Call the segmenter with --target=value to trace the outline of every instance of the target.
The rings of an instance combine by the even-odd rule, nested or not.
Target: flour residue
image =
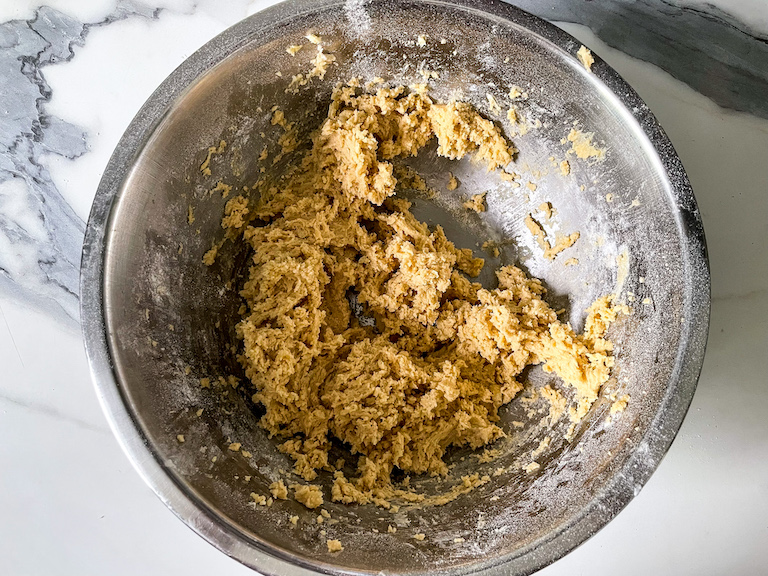
[[[594,133],[590,132],[584,132],[574,127],[570,131],[566,138],[567,141],[571,143],[571,147],[568,151],[568,154],[575,154],[577,158],[584,160],[592,159],[601,160],[605,157],[605,149],[597,147],[593,142]]]

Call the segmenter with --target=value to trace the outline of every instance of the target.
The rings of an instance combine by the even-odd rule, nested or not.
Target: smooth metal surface
[[[180,518],[220,550],[264,574],[528,574],[561,557],[605,525],[642,487],[672,442],[693,396],[705,348],[709,306],[709,275],[702,226],[691,188],[673,148],[642,100],[599,58],[589,74],[574,57],[580,45],[553,25],[498,2],[374,2],[370,4],[299,0],[284,3],[246,19],[201,48],[159,87],[129,126],[104,173],[89,220],[82,257],[81,304],[86,346],[101,404],[120,443],[145,481]],[[249,505],[249,493],[268,494],[268,485],[292,464],[257,425],[259,407],[251,405],[247,385],[224,395],[200,387],[200,378],[238,373],[234,329],[240,302],[235,289],[248,256],[228,242],[212,268],[202,266],[201,257],[221,235],[220,221],[226,199],[212,190],[220,179],[239,190],[260,178],[258,156],[266,144],[274,155],[281,130],[270,123],[272,105],[279,105],[305,136],[323,119],[334,83],[358,76],[408,84],[422,80],[420,69],[440,71],[431,93],[437,98],[461,97],[505,127],[505,114],[488,109],[488,91],[501,103],[513,83],[531,93],[518,109],[542,125],[513,140],[521,151],[515,169],[537,183],[537,190],[515,189],[469,162],[450,163],[427,151],[414,164],[435,188],[443,190],[448,169],[458,175],[463,186],[433,203],[416,202],[416,216],[445,226],[449,239],[472,248],[489,239],[502,244],[502,255],[490,265],[516,261],[546,281],[553,305],[566,307],[576,328],[593,298],[617,289],[616,256],[626,250],[631,266],[622,293],[636,295],[633,315],[615,325],[617,373],[569,444],[562,439],[568,417],[549,426],[540,424],[548,406],[539,400],[531,405],[539,414],[529,419],[521,402],[503,415],[509,435],[497,461],[483,464],[463,451],[452,455],[452,477],[509,467],[481,488],[442,507],[398,512],[330,503],[325,506],[339,524],[318,526],[312,513],[290,499],[267,508]],[[561,232],[580,231],[582,236],[571,252],[552,263],[543,260],[521,222],[544,199],[554,204]],[[322,82],[315,80],[297,94],[284,93],[292,75],[310,69],[313,45],[290,57],[284,47],[300,43],[308,30],[321,35],[338,61]],[[570,158],[573,174],[561,177],[548,158],[565,159],[568,146],[561,143],[575,121],[608,151],[604,162],[589,163]],[[468,219],[458,208],[463,194],[488,190],[488,213]],[[534,475],[519,470],[546,435],[553,439]],[[633,397],[625,413],[606,424],[613,392]],[[224,139],[228,148],[212,159],[210,178],[200,172],[207,148]],[[534,369],[528,374],[528,393],[555,380]],[[344,543],[344,553],[330,555],[322,531]],[[435,479],[413,479],[424,492],[442,489]],[[241,442],[253,458],[226,449],[230,441]],[[564,257],[578,257],[579,266],[563,267]],[[527,420],[525,428],[513,431],[512,420]],[[417,531],[429,535],[422,544],[412,540]],[[301,516],[298,529],[287,520],[293,514]],[[420,34],[428,35],[427,47],[415,43]],[[398,524],[397,534],[386,533],[389,524]],[[283,169],[289,158],[269,169]]]

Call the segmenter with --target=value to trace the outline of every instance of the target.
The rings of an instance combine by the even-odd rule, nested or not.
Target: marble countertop
[[[269,0],[84,0],[80,2],[11,0],[0,4],[0,367],[0,519],[1,573],[13,576],[40,574],[253,574],[206,543],[174,517],[143,483],[119,448],[100,410],[91,383],[78,322],[78,284],[80,249],[90,204],[109,155],[135,112],[159,83],[194,50],[233,23],[273,3]],[[768,387],[761,362],[768,356],[768,170],[768,4],[762,0],[700,0],[513,0],[515,4],[556,22],[611,64],[644,98],[672,140],[690,177],[704,221],[712,271],[712,314],[708,349],[699,385],[688,415],[673,446],[645,488],[615,520],[581,547],[540,573],[545,576],[764,574],[768,567]]]

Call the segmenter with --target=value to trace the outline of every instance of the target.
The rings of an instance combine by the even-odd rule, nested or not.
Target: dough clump
[[[526,366],[540,364],[576,390],[572,418],[581,418],[595,399],[614,362],[604,333],[616,314],[608,297],[592,305],[583,335],[576,335],[543,300],[544,286],[514,265],[497,270],[498,288],[489,290],[468,279],[478,275],[484,262],[452,244],[438,225],[432,229],[412,216],[409,202],[394,196],[399,185],[392,160],[414,156],[436,138],[439,155],[458,159],[470,154],[493,170],[511,163],[516,150],[493,124],[464,102],[436,103],[422,91],[388,87],[369,94],[352,85],[336,89],[325,121],[312,138],[312,147],[295,169],[263,188],[257,202],[239,196],[229,201],[223,225],[231,238],[240,237],[252,248],[237,333],[244,343],[240,359],[255,390],[254,399],[267,409],[260,424],[280,442],[280,449],[295,460],[294,472],[311,482],[322,469],[334,472],[333,501],[383,504],[406,491],[395,489],[390,477],[395,468],[407,474],[443,475],[449,471],[443,457],[451,446],[483,447],[506,435],[499,425],[499,408],[513,399],[523,387],[518,377]],[[340,441],[357,457],[357,473],[349,478],[328,459],[333,439]],[[322,503],[322,494],[312,486],[292,486],[297,499],[313,509]]]
[[[294,490],[295,499],[306,506],[307,508],[312,509],[319,507],[323,504],[323,496],[320,486],[309,484],[311,485],[301,485],[297,484],[292,486]]]

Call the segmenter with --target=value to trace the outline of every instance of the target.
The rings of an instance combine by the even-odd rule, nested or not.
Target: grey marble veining
[[[0,291],[20,299],[68,323],[76,323],[78,319],[78,291],[79,269],[84,223],[62,197],[43,160],[44,154],[53,153],[73,160],[87,152],[87,136],[81,128],[45,112],[45,104],[53,95],[44,75],[44,67],[73,59],[75,47],[83,45],[90,29],[133,16],[156,18],[158,10],[133,2],[121,1],[108,17],[98,23],[84,24],[54,9],[42,6],[31,21],[17,20],[0,24],[0,96],[0,277]]]
[[[725,108],[747,112],[768,119],[768,37],[732,17],[713,5],[707,5],[705,10],[666,0],[552,0],[545,2],[538,0],[508,0],[512,4],[549,20],[582,24],[588,27],[607,44],[629,55],[656,65]]]
[[[81,429],[106,435],[111,435],[110,430],[103,425],[96,425],[83,419],[65,413],[59,410],[54,407],[44,403],[10,397],[4,394],[0,394],[0,402],[8,405],[12,405],[24,410],[75,426]]]
[[[78,285],[80,254],[84,224],[60,193],[46,165],[46,154],[56,154],[73,160],[88,152],[88,136],[82,128],[46,113],[45,106],[52,96],[44,68],[76,58],[76,48],[84,45],[90,29],[130,17],[157,19],[161,10],[135,0],[120,0],[111,14],[97,23],[84,23],[52,8],[42,7],[31,20],[17,20],[0,24],[0,294],[14,297],[70,325],[78,322]],[[657,65],[724,107],[768,117],[768,39],[711,5],[704,10],[679,6],[668,0],[511,0],[513,4],[549,20],[578,23],[590,27],[602,40],[628,54]]]

